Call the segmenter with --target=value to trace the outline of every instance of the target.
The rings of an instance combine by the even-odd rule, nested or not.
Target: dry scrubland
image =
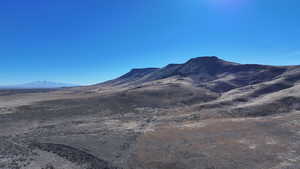
[[[20,90],[0,91],[0,168],[7,169],[296,169],[300,167],[300,66],[287,66],[281,67],[258,65],[245,65],[223,61],[215,57],[202,57],[193,59],[183,64],[171,64],[163,68],[134,69],[120,78],[96,85],[57,90]]]

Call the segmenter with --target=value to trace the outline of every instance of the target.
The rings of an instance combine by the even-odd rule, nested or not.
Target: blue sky
[[[193,57],[211,55],[215,55],[227,60],[243,63],[252,63],[282,65],[300,64],[300,0],[160,0],[51,0],[47,1],[35,0],[0,0],[0,85],[12,84],[40,80],[45,80],[81,84],[92,84],[114,78],[127,72],[132,68],[153,67],[160,67],[170,63],[181,63]]]

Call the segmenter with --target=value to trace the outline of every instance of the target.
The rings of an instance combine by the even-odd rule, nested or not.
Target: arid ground
[[[38,89],[30,90],[0,90],[0,169],[7,169],[300,169],[300,66],[270,66],[250,64],[246,65],[224,61],[216,57],[202,57],[193,59],[183,64],[171,64],[163,68],[134,69],[125,75],[111,81],[90,86],[59,89],[53,90]]]

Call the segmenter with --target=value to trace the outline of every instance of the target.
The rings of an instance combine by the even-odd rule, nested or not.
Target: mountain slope
[[[96,87],[112,93],[126,93],[126,97],[130,100],[135,100],[134,98],[143,98],[144,105],[153,105],[147,101],[154,100],[165,105],[164,107],[175,107],[179,108],[188,106],[188,110],[184,110],[185,112],[189,111],[198,114],[202,114],[202,117],[229,116],[260,116],[285,112],[290,112],[299,108],[298,103],[300,96],[291,96],[283,91],[288,91],[298,87],[298,82],[300,82],[300,66],[275,66],[251,64],[240,64],[226,61],[214,56],[212,57],[202,57],[194,58],[182,64],[171,64],[159,69],[158,68],[144,69],[135,69],[117,79],[96,85],[92,87],[94,91]],[[269,103],[266,103],[264,98],[270,95],[276,95],[277,97],[267,99]],[[254,107],[250,106],[252,102],[256,102]],[[279,106],[286,107],[281,109],[275,108]],[[289,105],[285,106],[288,100]],[[253,111],[250,114],[248,110]]]
[[[116,79],[102,83],[101,85],[116,86],[123,85],[127,85],[125,84],[131,83],[140,79],[160,69],[158,68],[147,68],[143,69],[133,69],[129,72],[122,76]]]

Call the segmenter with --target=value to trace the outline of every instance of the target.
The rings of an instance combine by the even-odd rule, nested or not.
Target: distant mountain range
[[[55,88],[70,87],[78,86],[78,85],[63,83],[54,82],[48,81],[35,81],[33,82],[27,83],[14,85],[0,86],[0,89],[51,89]]]

